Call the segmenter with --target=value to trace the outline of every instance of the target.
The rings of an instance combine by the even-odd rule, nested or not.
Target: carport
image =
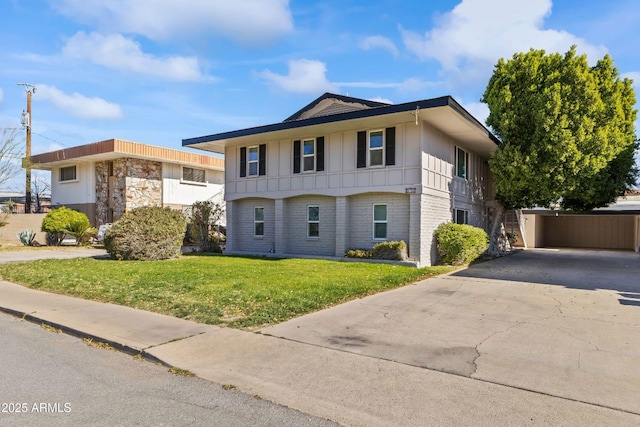
[[[542,247],[557,247],[640,251],[640,194],[637,190],[620,199],[614,204],[605,208],[600,208],[584,214],[578,214],[559,211],[540,209],[525,210],[521,217],[524,222],[524,229],[526,233],[526,246],[531,248]]]

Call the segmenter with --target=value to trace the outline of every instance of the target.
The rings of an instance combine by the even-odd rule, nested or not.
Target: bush
[[[487,250],[489,241],[489,236],[483,229],[464,224],[445,223],[438,226],[434,234],[436,240],[439,258],[440,263],[450,265],[461,265],[468,264],[476,259]]]
[[[389,242],[382,242],[377,244],[373,246],[371,253],[371,257],[375,259],[398,260],[405,260],[408,258],[406,242],[402,241],[391,241]]]
[[[169,208],[153,207],[140,207],[129,211],[111,226],[105,233],[104,244],[107,251],[112,257],[121,260],[160,260],[176,258],[180,255],[182,242],[186,231],[186,220],[181,212]]]
[[[87,216],[83,213],[62,206],[51,211],[44,217],[41,226],[41,231],[53,236],[55,236],[51,238],[47,235],[47,242],[55,245],[59,245],[65,234],[70,234],[75,236],[78,243],[80,239],[74,234],[75,231],[83,229],[86,230],[91,228]]]
[[[365,249],[350,249],[345,252],[345,257],[352,258],[371,258],[371,250]]]

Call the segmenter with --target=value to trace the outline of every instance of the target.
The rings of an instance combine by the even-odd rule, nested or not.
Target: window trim
[[[78,175],[78,169],[77,165],[70,165],[68,166],[63,166],[58,169],[58,182],[61,183],[79,182]],[[70,179],[62,179],[62,170],[65,169],[70,169],[68,168],[73,168],[74,172],[74,178]]]
[[[374,129],[368,131],[367,136],[367,163],[368,167],[384,167],[386,158],[386,146],[385,129]],[[371,135],[374,133],[380,133],[382,140],[382,146],[371,149]],[[381,151],[380,164],[372,164],[371,159],[371,151]]]
[[[468,220],[469,218],[469,211],[464,209],[455,208],[453,214],[453,222],[457,224],[469,224]],[[462,212],[463,220],[465,222],[458,222],[458,214]]]
[[[207,184],[206,173],[206,169],[201,168],[197,168],[189,166],[182,166],[181,183],[186,184],[204,186],[208,185]],[[192,171],[202,171],[203,180],[199,181],[188,179],[185,178],[185,169],[189,169]]]
[[[469,152],[459,146],[455,146],[455,168],[454,175],[458,178],[466,180],[470,179],[469,178]],[[459,169],[459,158],[460,152],[464,153],[464,174],[461,175]]]
[[[317,162],[317,145],[316,138],[301,139],[301,173],[307,173],[316,172]],[[312,142],[313,150],[313,154],[309,155],[305,154],[305,142]],[[313,167],[310,169],[306,169],[305,160],[307,158],[313,158]]]
[[[259,145],[254,145],[256,146],[251,146],[247,147],[247,164],[246,177],[255,177],[259,176],[260,169],[259,165],[260,159],[260,154]],[[256,160],[251,160],[251,154],[252,150],[255,150],[256,156]],[[251,173],[251,164],[255,163],[255,173]]]
[[[307,205],[307,239],[312,239],[314,240],[319,239],[320,213],[320,206],[318,205]],[[312,208],[317,208],[318,212],[318,219],[316,220],[311,220],[310,217],[310,209]],[[316,236],[311,236],[310,229],[311,224],[317,224],[318,226],[318,231],[317,229],[318,235]]]
[[[372,206],[372,236],[373,240],[379,241],[383,241],[387,240],[388,236],[388,222],[389,224],[388,217],[389,217],[388,212],[388,203],[374,203]],[[376,220],[375,215],[375,210],[376,206],[385,206],[385,220]],[[376,224],[386,224],[385,231],[385,237],[376,237]]]
[[[265,211],[263,206],[254,206],[253,211],[253,237],[256,238],[264,238],[264,231],[265,233],[264,226],[264,215]],[[256,234],[256,228],[257,224],[262,224],[262,234]],[[262,220],[257,220],[256,218],[256,214],[259,209],[262,210]]]

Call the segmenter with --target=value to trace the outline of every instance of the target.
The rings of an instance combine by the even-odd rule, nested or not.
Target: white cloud
[[[397,57],[399,55],[399,51],[393,42],[389,39],[385,37],[381,36],[370,36],[362,40],[359,45],[362,49],[367,50],[378,48],[384,49],[390,52],[392,55]]]
[[[578,51],[586,53],[592,62],[604,55],[607,50],[602,46],[593,46],[583,39],[564,31],[543,28],[544,20],[551,12],[552,0],[462,0],[453,10],[441,16],[434,27],[423,35],[400,27],[405,46],[423,61],[433,59],[439,62],[445,71],[461,71],[477,69],[478,65],[484,68],[493,66],[501,57],[510,58],[517,52],[526,52],[532,48],[545,50],[549,52],[566,52],[575,43],[578,47]]]
[[[383,103],[390,104],[394,104],[392,101],[386,98],[378,97],[368,99],[371,101]]]
[[[337,86],[328,81],[326,77],[326,65],[320,61],[304,59],[294,60],[289,61],[289,71],[287,75],[279,75],[268,70],[262,71],[259,75],[282,89],[289,92],[304,93],[337,92]]]
[[[489,115],[489,109],[487,104],[479,102],[474,102],[470,103],[463,103],[462,106],[481,123],[486,126],[485,122]]]
[[[0,87],[0,103],[3,102],[4,97],[4,93],[2,89]]]
[[[244,44],[263,44],[272,41],[293,30],[293,22],[288,0],[236,0],[232,1],[220,0],[180,0],[50,0],[51,5],[62,13],[82,23],[96,25],[103,30],[112,32],[133,33],[143,35],[154,40],[165,40],[178,37],[187,38],[209,33],[221,34]]]
[[[366,81],[344,82],[335,82],[334,85],[340,87],[368,88],[371,89],[396,89],[400,91],[418,91],[428,87],[432,87],[440,85],[442,83],[426,81],[416,78],[408,78],[401,82],[372,82]]]
[[[182,81],[196,81],[202,78],[199,68],[198,59],[194,57],[173,56],[164,58],[156,57],[143,52],[138,43],[119,34],[104,35],[96,33],[87,34],[81,31],[77,33],[68,40],[62,51],[65,56],[74,58],[87,59],[97,64],[123,71],[129,71]]]
[[[123,118],[123,113],[119,105],[105,101],[104,99],[97,97],[87,97],[76,92],[70,95],[66,94],[55,87],[44,85],[37,85],[37,98],[48,100],[61,109],[77,117],[85,119],[119,119]]]

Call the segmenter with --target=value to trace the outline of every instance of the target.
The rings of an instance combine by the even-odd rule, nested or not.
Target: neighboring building
[[[224,161],[220,158],[114,139],[31,156],[32,168],[51,171],[51,199],[54,206],[64,205],[87,214],[93,225],[97,226],[117,220],[128,210],[141,206],[167,206],[178,210],[197,202],[222,197],[224,185]]]
[[[487,161],[497,146],[497,138],[449,96],[394,105],[326,93],[281,123],[182,140],[183,145],[225,155],[225,194],[227,213],[227,252],[251,253],[270,252],[281,255],[343,256],[348,248],[369,248],[380,241],[403,240],[407,243],[410,257],[421,265],[431,265],[436,259],[433,231],[442,222],[453,221],[486,227],[491,189],[490,175]]]

